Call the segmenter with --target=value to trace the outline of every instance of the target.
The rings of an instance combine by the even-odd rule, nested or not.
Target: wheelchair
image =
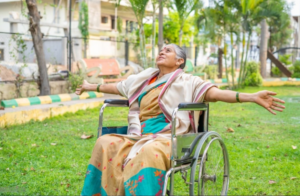
[[[208,131],[209,105],[205,103],[181,103],[173,110],[172,117],[171,144],[172,148],[171,153],[171,168],[166,172],[163,189],[163,195],[226,195],[228,190],[229,182],[229,160],[226,147],[222,139],[218,133],[213,131]],[[190,133],[182,135],[176,135],[175,126],[176,128],[176,114],[181,111],[186,111],[200,113],[198,123],[197,133]],[[99,117],[98,137],[102,135],[115,133],[120,134],[127,134],[127,127],[103,127],[103,115],[105,107],[128,107],[129,105],[128,100],[124,100],[106,99],[100,110]],[[181,172],[181,177],[189,189],[188,193],[174,193],[174,176],[176,172]]]

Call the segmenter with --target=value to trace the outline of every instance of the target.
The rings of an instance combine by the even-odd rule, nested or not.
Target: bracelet
[[[241,103],[239,97],[239,92],[237,92],[236,95],[236,101],[240,103]]]
[[[97,87],[97,92],[100,92],[100,86],[103,84],[98,84]]]

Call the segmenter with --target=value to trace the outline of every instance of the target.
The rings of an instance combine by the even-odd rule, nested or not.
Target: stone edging
[[[35,105],[44,104],[48,104],[57,102],[61,102],[75,100],[83,99],[96,98],[103,97],[103,93],[89,92],[84,92],[79,96],[75,94],[62,94],[45,96],[41,96],[24,98],[15,99],[7,100],[3,100],[1,101],[1,105],[6,108],[11,108],[25,106]]]

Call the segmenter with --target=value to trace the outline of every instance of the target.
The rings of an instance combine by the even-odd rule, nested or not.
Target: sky
[[[293,3],[295,5],[291,6],[291,14],[294,16],[300,16],[300,0],[285,0],[289,3]]]

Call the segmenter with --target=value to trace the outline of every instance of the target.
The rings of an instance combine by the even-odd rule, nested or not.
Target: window
[[[4,61],[4,49],[0,49],[0,61]]]
[[[108,17],[104,16],[102,16],[101,19],[101,23],[105,23],[104,24],[108,23]]]

